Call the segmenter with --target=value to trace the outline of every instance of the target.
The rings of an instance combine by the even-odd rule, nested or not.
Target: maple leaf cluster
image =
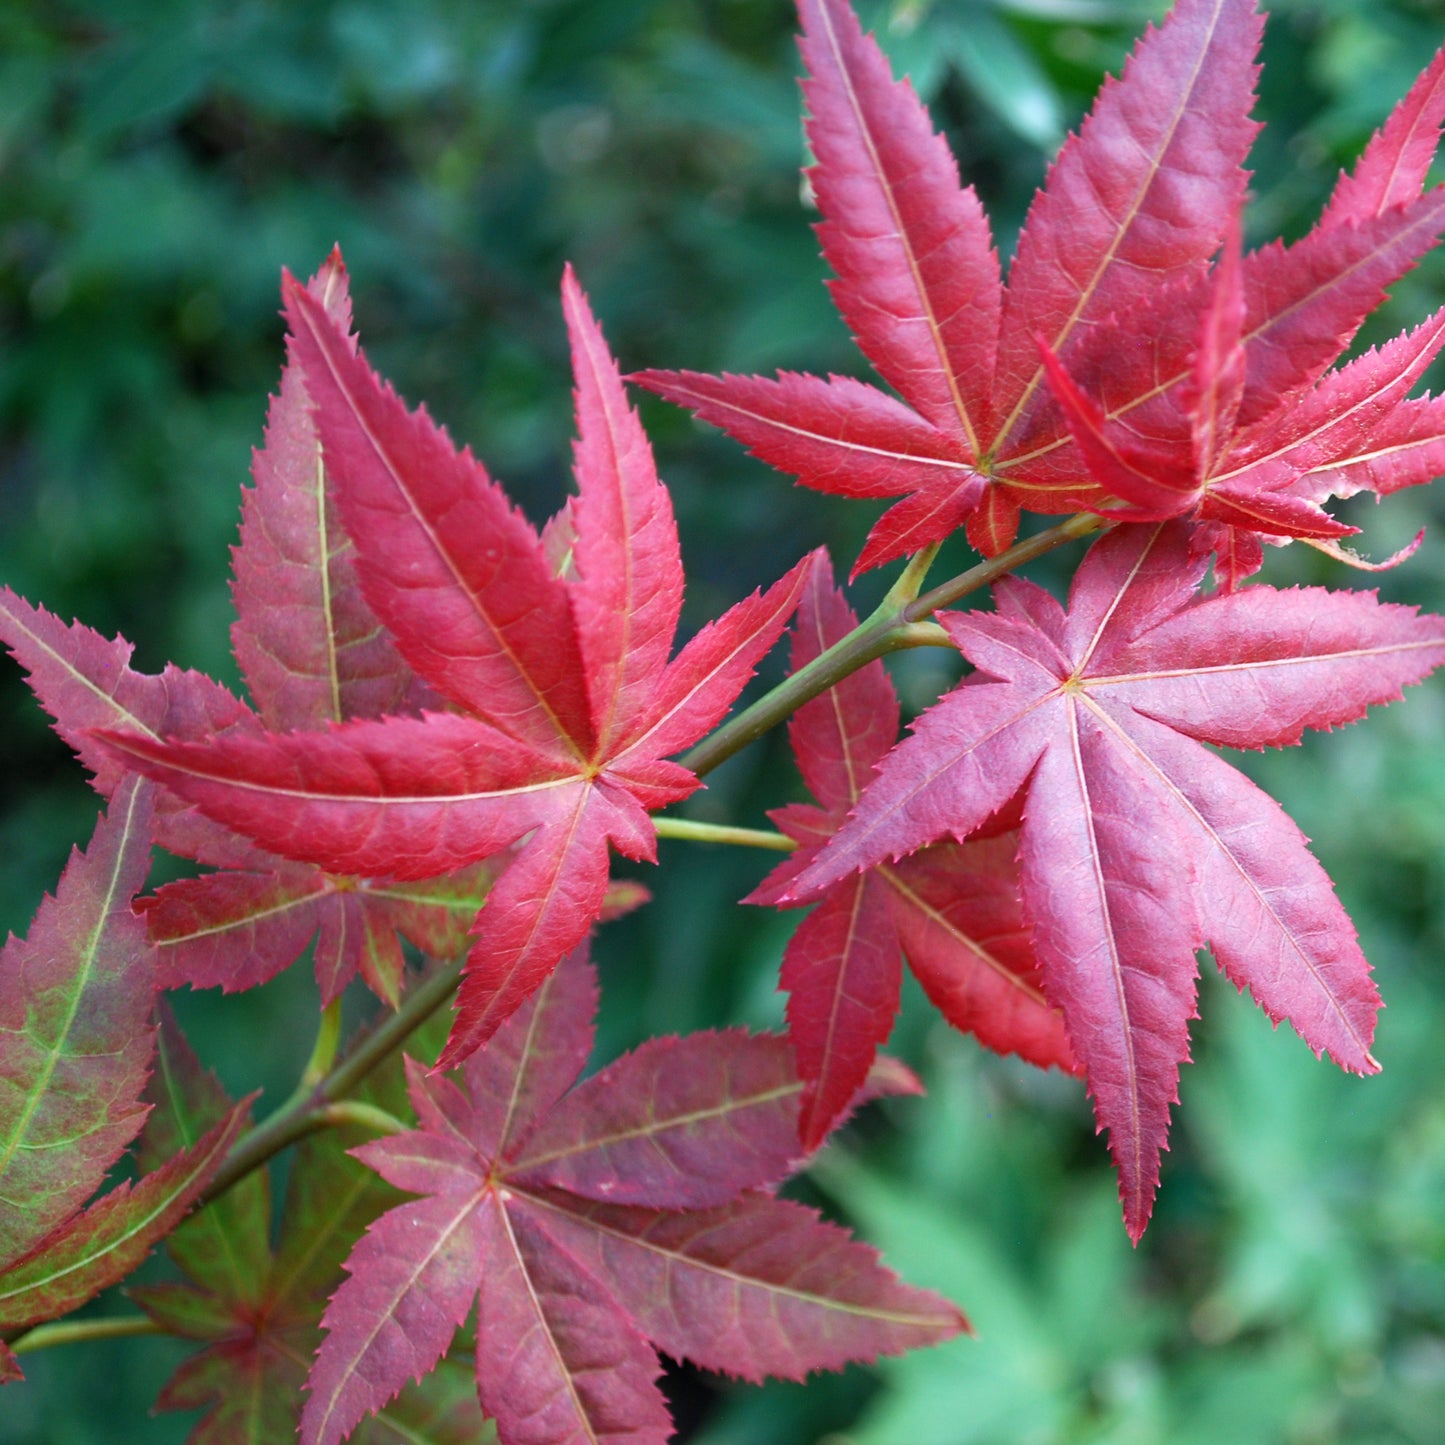
[[[0,590],[0,633],[110,806],[92,842],[0,966],[0,1382],[20,1373],[7,1341],[122,1278],[162,1236],[187,1281],[133,1292],[153,1322],[201,1344],[159,1403],[209,1411],[192,1438],[332,1442],[385,1425],[437,1442],[474,1438],[484,1410],[505,1445],[670,1437],[656,1350],[746,1378],[793,1376],[942,1339],[966,1326],[956,1307],[895,1279],[868,1248],[773,1191],[864,1098],[917,1086],[877,1052],[891,1031],[905,960],[944,1017],[991,1049],[1083,1077],[1116,1166],[1126,1227],[1136,1242],[1149,1221],[1196,1001],[1197,951],[1341,1068],[1369,1074],[1378,997],[1349,919],[1295,824],[1212,748],[1280,746],[1360,718],[1445,662],[1445,620],[1357,593],[1253,584],[1267,543],[1303,540],[1345,557],[1328,499],[1419,484],[1445,468],[1445,409],[1410,393],[1445,341],[1445,316],[1335,367],[1366,316],[1445,227],[1445,188],[1425,189],[1445,113],[1445,51],[1430,64],[1302,240],[1245,253],[1240,240],[1260,18],[1248,0],[1180,0],[1065,144],[1032,206],[1005,284],[983,210],[917,98],[841,0],[801,0],[812,183],[835,302],[889,391],[852,378],[636,375],[811,487],[850,497],[900,497],[875,526],[853,571],[910,558],[880,622],[859,623],[820,550],[675,648],[685,583],[673,508],[615,362],[570,268],[561,289],[576,389],[575,496],[538,530],[478,462],[374,373],[356,341],[339,252],[307,283],[284,279],[289,355],[244,503],[233,569],[234,647],[249,700],[181,668],[140,674],[129,649]],[[781,708],[810,802],[772,812],[785,858],[746,902],[810,909],[782,959],[788,1038],[725,1031],[651,1042],[584,1081],[597,991],[586,942],[597,922],[646,898],[609,877],[611,855],[656,862],[657,812],[698,789],[707,754],[678,755],[714,731],[796,613]],[[342,1118],[309,1076],[316,1121],[385,1129],[346,1155],[334,1134],[302,1151],[275,1243],[262,1158],[216,1173],[248,1122],[154,1005],[160,989],[260,985],[313,944],[317,987],[328,1011],[357,976],[414,1032],[438,975],[409,967],[403,940],[434,960],[465,958],[447,1039]],[[1075,572],[1067,603],[1012,573],[1020,511],[1088,513],[1074,535],[1102,529]],[[973,669],[900,737],[900,708],[879,655],[931,614],[929,636]],[[960,527],[991,558],[994,610],[940,611],[919,593],[935,545]],[[140,899],[152,842],[209,870]],[[140,1180],[83,1207],[143,1125]]]

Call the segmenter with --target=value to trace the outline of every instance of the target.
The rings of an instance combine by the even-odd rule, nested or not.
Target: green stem
[[[300,1091],[276,1112],[241,1139],[200,1198],[201,1205],[209,1203],[290,1144],[332,1122],[329,1112],[448,1000],[460,980],[463,961],[459,959],[421,980],[403,1000],[400,1007],[308,1091]],[[388,1115],[385,1133],[403,1127]]]
[[[902,610],[908,622],[917,622],[963,597],[990,585],[1018,567],[1062,545],[1100,530],[1106,523],[1106,519],[1093,513],[1080,513],[1015,545],[997,557],[983,562],[943,584],[919,596]]]
[[[792,839],[772,831],[713,824],[662,815],[653,818],[657,836],[707,843],[729,844],[781,851],[792,851],[797,845]]]
[[[396,1134],[406,1132],[413,1127],[381,1108],[356,1100],[340,1100],[313,1111],[318,1117],[320,1126],[332,1127],[357,1126],[380,1135]]]
[[[735,717],[726,722],[678,761],[701,777],[791,715],[801,705],[887,652],[938,641],[937,634],[931,630],[920,636],[917,628],[934,611],[985,587],[1022,564],[1100,528],[1105,522],[1094,514],[1083,513],[1023,541],[993,559],[984,562],[924,594],[916,595],[925,559],[931,559],[931,548],[917,556],[876,611],[847,635]]]
[[[62,1321],[38,1325],[15,1340],[10,1347],[16,1355],[63,1344],[158,1334],[164,1333],[161,1327],[147,1316],[129,1316],[125,1317]]]
[[[341,1000],[338,995],[321,1013],[317,1036],[311,1057],[301,1077],[300,1088],[308,1091],[321,1081],[334,1064],[340,1040],[341,1024]]]

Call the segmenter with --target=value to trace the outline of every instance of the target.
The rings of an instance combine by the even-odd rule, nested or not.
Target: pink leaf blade
[[[1149,630],[1107,664],[1114,680],[1091,679],[1089,686],[1201,741],[1238,747],[1280,746],[1298,741],[1305,728],[1331,728],[1360,719],[1369,706],[1390,702],[1445,661],[1445,620],[1396,604],[1384,604],[1368,593],[1333,593],[1321,588],[1275,589],[1256,587],[1208,599]]]
[[[324,875],[310,869],[284,865],[282,870],[268,874],[231,871],[166,884],[139,907],[156,949],[158,977],[162,987],[220,987],[225,993],[248,989],[268,980],[297,959],[317,932],[319,904],[327,892]]]
[[[144,883],[150,857],[151,786],[134,778],[117,786],[108,814],[100,820],[86,852],[74,851],[53,897],[45,897],[25,940],[11,938],[0,953],[0,1266],[12,1260],[73,1213],[93,1192],[142,1125],[148,1111],[140,1100],[154,1049],[154,1029],[150,1022],[156,986],[154,957],[143,925],[131,912],[131,899]]]
[[[1419,197],[1438,148],[1442,123],[1445,119],[1445,49],[1440,50],[1370,141],[1350,175],[1341,175],[1322,218],[1322,224],[1329,226],[1368,219]]]
[[[990,489],[983,473],[972,473],[961,478],[957,484],[946,488],[937,486],[924,487],[890,507],[871,528],[864,548],[850,572],[850,580],[879,565],[909,555],[944,539],[971,519]]]
[[[1042,380],[1036,336],[1060,355],[1092,327],[1137,303],[1141,270],[1158,286],[1203,266],[1223,238],[1226,218],[1237,213],[1245,195],[1244,159],[1257,128],[1250,120],[1261,20],[1247,0],[1180,0],[1161,27],[1145,33],[1119,81],[1107,80],[1081,131],[1067,141],[1029,211],[1012,269],[1003,322],[996,403],[1001,418],[997,450],[1002,454]]]
[[[1353,927],[1323,870],[1308,851],[1304,837],[1276,803],[1221,759],[1163,727],[1138,719],[1131,730],[1178,798],[1176,809],[1183,826],[1199,834],[1200,891],[1212,900],[1206,935],[1220,967],[1241,990],[1246,987],[1275,1024],[1286,1018],[1317,1055],[1325,1051],[1342,1068],[1365,1075],[1379,1070],[1370,1050],[1380,1001]]]
[[[890,1034],[899,1008],[901,952],[884,885],[871,874],[847,878],[835,886],[796,930],[785,951],[779,986],[789,993],[787,1018],[799,1076],[805,1081],[797,1122],[798,1137],[805,1151],[817,1149],[863,1085],[878,1050]]]
[[[818,491],[852,497],[892,497],[918,489],[952,494],[971,485],[978,476],[975,466],[951,439],[887,393],[852,378],[835,376],[826,378],[783,372],[776,379],[733,375],[713,376],[687,371],[646,370],[628,378],[679,405],[740,442],[753,455]]]
[[[337,495],[343,520],[358,549],[358,567],[367,601],[394,635],[404,656],[436,689],[524,744],[559,757],[580,755],[591,747],[591,727],[580,652],[564,585],[551,575],[535,533],[469,453],[458,453],[423,411],[409,412],[331,323],[318,303],[293,281],[287,287],[287,316],[331,475],[346,482]]]
[[[877,1253],[802,1206],[756,1191],[722,1208],[674,1213],[576,1201],[565,1195],[529,1196],[529,1204],[564,1248],[606,1283],[652,1341],[667,1353],[754,1382],[768,1375],[799,1380],[806,1373],[939,1342],[969,1328],[960,1310],[934,1294],[905,1285],[879,1263]]]
[[[106,733],[105,741],[140,769],[191,801],[206,814],[281,855],[343,873],[413,879],[437,875],[493,854],[563,808],[577,778],[480,720],[443,713],[412,719],[360,720],[314,734],[233,733],[204,743],[154,742],[139,735]]]
[[[578,437],[575,460],[580,493],[573,509],[575,577],[569,584],[587,676],[597,750],[604,757],[617,737],[629,737],[650,706],[652,689],[667,665],[681,608],[683,583],[677,531],[667,490],[658,480],[650,446],[624,394],[618,370],[570,267],[563,280],[563,298],[577,387]]]
[[[516,1445],[667,1445],[672,1423],[655,1382],[661,1368],[656,1355],[601,1282],[555,1244],[545,1226],[521,1200],[506,1210],[494,1205],[484,1213],[493,1272],[483,1292],[478,1317],[477,1379],[484,1410],[497,1419],[501,1439]]]
[[[1293,484],[1292,491],[1312,498],[1321,495],[1349,496],[1366,489],[1386,497],[1407,487],[1426,484],[1445,472],[1445,398],[1429,397],[1401,402],[1353,447],[1342,447],[1307,467]]]
[[[1195,1014],[1195,949],[1202,943],[1193,900],[1194,871],[1186,843],[1150,794],[1147,775],[1133,759],[1128,742],[1090,707],[1072,708],[1066,724],[1072,745],[1052,748],[1041,759],[1026,802],[1020,857],[1024,900],[1034,922],[1034,944],[1043,966],[1048,999],[1062,1011],[1073,1053],[1086,1072],[1099,1128],[1108,1130],[1128,1232],[1136,1244],[1147,1225],[1159,1179],[1159,1155],[1166,1145],[1170,1104],[1176,1103],[1179,1061],[1188,1057],[1188,1020]]]
[[[885,58],[842,0],[807,0],[801,7],[809,140],[818,162],[809,173],[825,220],[818,229],[825,254],[839,279],[830,287],[843,318],[881,374],[914,408],[976,460],[984,452],[1002,296],[998,259],[978,196],[960,185],[956,161],[907,81],[894,83]]]
[[[241,540],[234,552],[232,593],[238,618],[231,631],[236,656],[264,723],[277,730],[310,727],[354,717],[400,712],[415,680],[361,596],[351,544],[342,529],[334,498],[330,495],[309,400],[299,366],[289,362],[270,406],[264,447],[253,458],[254,487],[243,489]],[[343,336],[350,331],[350,304],[344,263],[335,251],[305,288]]]
[[[1290,399],[1235,438],[1229,467],[1215,479],[1223,486],[1247,477],[1255,491],[1270,491],[1286,485],[1318,502],[1331,495],[1349,496],[1361,486],[1333,488],[1325,482],[1311,488],[1305,480],[1311,470],[1346,456],[1357,444],[1365,448],[1380,426],[1387,426],[1398,410],[1413,405],[1404,399],[1445,344],[1445,307],[1412,331],[1401,335],[1325,375],[1308,396]]]
[[[1062,677],[1078,669],[1100,675],[1113,667],[1113,662],[1141,633],[1188,608],[1206,571],[1206,560],[1191,549],[1189,529],[1180,523],[1159,526],[1119,527],[1099,538],[1087,553],[1088,566],[1077,571],[1070,589],[1069,610],[1060,636]],[[1011,577],[1000,584],[1010,593],[1024,584]],[[958,639],[976,653],[978,644],[959,632]]]
[[[109,641],[77,621],[68,626],[42,608],[34,607],[9,589],[0,586],[0,638],[27,674],[27,680],[44,708],[54,717],[56,730],[92,774],[96,790],[109,799],[128,768],[91,735],[94,728],[123,728],[157,738],[164,734],[197,737],[221,730],[251,716],[249,709],[224,688],[203,675],[170,667],[157,676],[131,669],[132,645],[119,637]],[[245,845],[164,794],[156,803],[155,841],[180,855],[218,863],[240,862],[249,856]]]
[[[472,1120],[465,1100],[460,1110],[446,1086],[411,1079],[413,1099],[422,1089],[431,1099],[434,1108],[417,1107],[424,1128],[368,1141],[351,1152],[395,1189],[449,1199],[465,1198],[473,1201],[485,1184],[485,1162],[461,1129]],[[421,1067],[408,1059],[410,1076],[418,1072]],[[438,1104],[452,1106],[439,1118]]]
[[[1109,423],[1101,407],[1078,387],[1069,373],[1050,349],[1041,350],[1047,384],[1062,413],[1069,431],[1095,482],[1106,492],[1131,504],[1127,520],[1139,522],[1162,520],[1184,514],[1195,506],[1201,493],[1201,479],[1192,457],[1181,457],[1163,449],[1133,440],[1119,427]],[[1102,515],[1115,515],[1103,498]]]
[[[420,1378],[436,1365],[465,1319],[476,1296],[478,1272],[486,1263],[487,1232],[475,1196],[453,1194],[404,1203],[376,1220],[345,1262],[350,1277],[335,1294],[323,1320],[327,1333],[306,1383],[310,1394],[301,1417],[301,1439],[305,1445],[338,1445],[365,1415],[376,1412],[399,1393],[409,1378]]]
[[[604,785],[576,784],[563,800],[558,814],[527,843],[494,887],[477,925],[478,940],[469,955],[457,1001],[453,1028],[436,1068],[448,1069],[482,1046],[535,992],[564,956],[580,945],[600,913],[607,888],[608,840],[618,837],[618,808]]]
[[[1211,278],[1208,303],[1203,316],[1186,393],[1196,474],[1201,477],[1210,476],[1230,442],[1244,393],[1247,355],[1243,344],[1244,300],[1241,267],[1241,240],[1237,216],[1230,220],[1223,251]]]
[[[592,1049],[599,994],[596,975],[584,941],[544,980],[535,994],[512,1015],[487,1044],[465,1060],[465,1076],[475,1111],[470,1133],[484,1157],[495,1160],[515,1155],[542,1119],[546,1119],[582,1073]]]
[[[931,710],[917,719],[911,737],[891,753],[851,816],[820,855],[796,880],[784,901],[804,901],[850,874],[902,856],[944,838],[963,839],[983,826],[1019,793],[1049,741],[1049,726],[1026,689],[1006,685],[974,687],[953,695],[956,706]]]
[[[1284,490],[1273,492],[1259,492],[1242,487],[1237,491],[1232,487],[1220,486],[1210,489],[1199,509],[1200,518],[1223,523],[1240,530],[1252,530],[1265,537],[1311,539],[1331,541],[1358,533],[1359,529],[1337,520],[1318,504]]]
[[[314,959],[314,971],[323,1008],[336,1000],[355,977],[359,976],[382,1002],[394,1010],[399,1005],[406,964],[402,946],[385,910],[372,908],[361,892],[342,887],[332,892],[319,904],[319,924]]]
[[[1057,1067],[1070,1074],[1079,1072],[1060,1013],[1047,999],[1019,889],[1016,833],[962,844],[937,844],[895,864],[879,867],[878,874],[887,885],[894,924],[909,965],[931,1001],[952,1026],[973,1035],[986,1047],[999,1054],[1015,1054],[1040,1068]]]
[[[1445,187],[1437,187],[1414,201],[1360,222],[1318,227],[1292,246],[1269,245],[1245,258],[1243,271],[1246,311],[1244,329],[1247,363],[1246,388],[1237,419],[1242,428],[1268,415],[1288,396],[1313,383],[1346,347],[1365,318],[1384,298],[1386,288],[1409,270],[1436,243],[1445,224]]]
[[[996,486],[986,488],[976,508],[968,515],[966,528],[969,543],[984,556],[990,558],[998,556],[1012,544],[1017,534],[1020,521],[1021,503],[1012,490],[1006,487]]]
[[[722,719],[752,675],[758,662],[780,637],[798,603],[811,561],[806,557],[764,592],[754,592],[696,634],[673,660],[658,687],[651,714],[640,733],[614,761],[619,772],[626,769],[631,759],[662,758],[691,744]]]
[[[900,717],[897,698],[882,662],[875,659],[797,710],[789,722],[789,737],[806,785],[824,809],[849,809],[856,802],[873,769],[896,743]],[[857,617],[835,586],[826,553],[819,553],[809,571],[793,630],[791,671],[798,672],[857,626]]]
[[[778,1037],[731,1031],[652,1039],[574,1088],[510,1161],[507,1175],[522,1187],[550,1186],[600,1201],[671,1208],[698,1208],[725,1202],[745,1189],[777,1183],[798,1165],[801,1155],[797,1135],[800,1083],[786,1043]]]

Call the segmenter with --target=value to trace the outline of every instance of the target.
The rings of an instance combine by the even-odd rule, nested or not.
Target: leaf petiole
[[[311,1057],[303,1072],[297,1089],[308,1093],[323,1079],[334,1063],[340,1039],[341,1021],[341,1000],[338,996],[321,1012],[317,1035]]]
[[[728,826],[661,815],[653,818],[657,836],[706,843],[729,844],[787,852],[796,848],[796,842],[782,834],[765,830]]]
[[[164,1333],[163,1327],[144,1315],[78,1320],[65,1320],[39,1325],[14,1340],[9,1348],[17,1355],[64,1344],[158,1334]]]

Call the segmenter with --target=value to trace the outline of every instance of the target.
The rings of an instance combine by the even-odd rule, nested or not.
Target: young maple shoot
[[[748,1379],[791,1376],[937,1341],[967,1327],[958,1308],[889,1274],[869,1248],[773,1192],[864,1098],[917,1088],[907,1070],[877,1056],[896,1015],[904,958],[946,1019],[993,1050],[1083,1076],[1117,1171],[1126,1229],[1137,1242],[1152,1212],[1204,946],[1229,978],[1343,1068],[1369,1074],[1378,997],[1351,923],[1294,823],[1206,744],[1258,749],[1358,719],[1445,662],[1445,620],[1360,593],[1254,584],[1268,544],[1302,541],[1350,562],[1329,499],[1420,484],[1445,468],[1445,402],[1409,395],[1445,341],[1445,309],[1410,333],[1336,366],[1367,315],[1445,227],[1445,188],[1425,189],[1445,114],[1445,51],[1424,71],[1301,241],[1245,252],[1240,241],[1261,17],[1248,0],[1179,0],[1064,145],[1030,211],[1005,282],[983,209],[925,111],[842,0],[800,0],[812,180],[834,301],[889,391],[851,378],[636,375],[814,489],[891,499],[853,570],[910,559],[880,610],[860,625],[821,550],[674,649],[685,579],[671,501],[585,296],[569,268],[561,289],[576,385],[575,497],[538,531],[476,460],[374,374],[357,344],[339,252],[306,284],[284,280],[289,356],[243,501],[232,638],[248,701],[193,672],[132,670],[129,648],[0,590],[0,634],[110,807],[24,939],[0,953],[0,1382],[18,1379],[28,1332],[118,1281],[164,1236],[187,1282],[136,1290],[144,1326],[198,1342],[159,1403],[207,1410],[191,1440],[476,1439],[484,1410],[504,1445],[670,1438],[656,1350]],[[599,920],[644,898],[609,883],[610,853],[655,862],[658,810],[686,798],[728,749],[790,711],[793,753],[813,799],[772,812],[786,857],[747,902],[810,907],[782,960],[789,1038],[726,1031],[651,1041],[584,1082],[597,990],[586,939]],[[310,943],[324,1012],[316,1053],[290,1103],[253,1128],[154,1005],[158,989],[257,986],[303,956]],[[899,706],[878,657],[923,627],[974,669],[899,739]],[[1064,604],[1010,571],[1041,549],[1098,529]],[[714,732],[793,615],[792,679]],[[383,1022],[337,1057],[337,1002],[358,976],[383,1003]],[[936,544],[960,528],[994,564],[922,592]],[[274,1244],[265,1165],[272,1152],[316,1129],[300,1153]],[[152,842],[210,870],[137,901]],[[140,1130],[140,1181],[84,1206]],[[1084,518],[1016,545],[1021,510]],[[990,582],[994,610],[936,611]],[[461,979],[445,1042],[424,1025]],[[437,962],[410,970],[402,938]]]

